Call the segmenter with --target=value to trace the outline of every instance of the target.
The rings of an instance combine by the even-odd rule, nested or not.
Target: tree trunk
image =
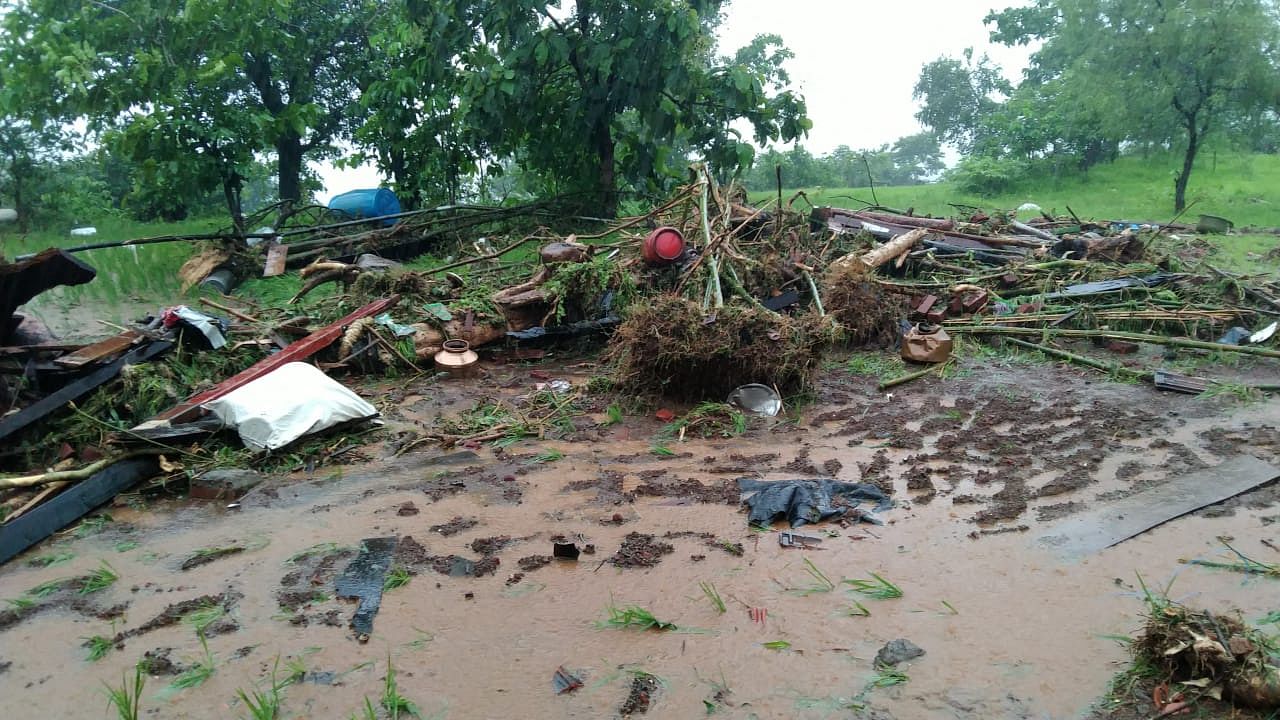
[[[1194,114],[1187,118],[1186,124],[1188,135],[1188,141],[1184,156],[1182,168],[1175,178],[1175,212],[1182,212],[1186,206],[1186,191],[1189,179],[1200,144],[1200,138]]]
[[[297,204],[301,199],[300,181],[303,157],[303,151],[300,137],[292,133],[286,133],[277,140],[276,145],[278,165],[278,190],[279,200]]]
[[[223,185],[224,197],[232,222],[235,235],[242,235],[245,231],[241,200],[242,178],[238,173],[233,170],[223,174]]]
[[[616,185],[614,144],[610,132],[609,120],[606,118],[599,121],[593,133],[593,141],[599,162],[597,191],[600,195],[600,213],[603,218],[613,218],[617,216],[618,201]]]

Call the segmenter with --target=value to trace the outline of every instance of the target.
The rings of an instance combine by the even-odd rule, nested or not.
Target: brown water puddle
[[[907,637],[928,653],[904,667],[909,682],[867,692],[860,701],[895,718],[1068,718],[1083,715],[1127,657],[1109,636],[1131,633],[1143,608],[1135,575],[1197,606],[1242,609],[1250,620],[1273,608],[1275,584],[1177,563],[1178,558],[1217,556],[1221,535],[1248,551],[1267,552],[1258,541],[1275,533],[1259,519],[1277,513],[1238,500],[1229,517],[1187,516],[1081,562],[1066,563],[1034,546],[1038,506],[1067,503],[1093,507],[1104,496],[1182,473],[1189,455],[1216,463],[1202,433],[1217,428],[1247,428],[1248,445],[1217,440],[1216,452],[1254,452],[1274,461],[1277,449],[1257,424],[1276,420],[1268,407],[1224,408],[1127,387],[1068,380],[1050,400],[1019,394],[1032,375],[997,378],[1010,402],[983,413],[993,391],[962,383],[908,385],[889,400],[860,381],[830,381],[799,425],[758,423],[747,437],[671,444],[678,457],[662,459],[649,452],[657,424],[639,417],[598,432],[597,442],[521,442],[500,458],[488,447],[454,465],[429,464],[436,450],[277,482],[246,497],[240,510],[184,503],[111,511],[139,547],[116,553],[117,532],[41,546],[0,571],[0,597],[14,597],[45,580],[88,573],[107,559],[122,578],[94,602],[130,604],[117,625],[66,609],[44,611],[0,633],[0,692],[58,718],[97,713],[105,702],[102,683],[113,684],[148,651],[171,647],[170,659],[191,663],[202,652],[190,624],[180,623],[132,637],[97,663],[86,662],[81,638],[135,628],[176,602],[207,595],[240,594],[229,614],[240,629],[208,638],[218,669],[202,686],[170,694],[165,676],[150,679],[142,706],[162,717],[219,718],[247,714],[235,691],[264,683],[276,658],[298,660],[333,684],[305,682],[285,688],[285,717],[346,717],[380,696],[389,659],[396,668],[400,691],[430,717],[616,717],[639,670],[657,677],[651,717],[702,717],[710,701],[724,717],[838,718],[873,677],[872,658],[887,640]],[[743,474],[782,480],[827,471],[846,481],[877,472],[903,505],[885,514],[886,527],[824,525],[806,530],[825,538],[819,551],[780,548],[775,533],[752,533],[735,506],[662,494],[662,487],[694,480],[709,486]],[[474,540],[509,535],[495,574],[478,578],[445,576],[424,567],[406,586],[385,593],[370,642],[360,645],[345,624],[356,606],[333,599],[332,579],[351,555],[321,567],[326,551],[393,534],[414,537],[426,555],[480,559]],[[1029,525],[1033,530],[970,538],[979,527],[971,519],[1006,482],[984,479],[984,470],[1025,483],[1026,507],[988,529]],[[1048,433],[1067,433],[1074,418],[1095,417],[1075,441],[1019,439],[1061,446],[1034,459],[992,441],[1053,412],[1060,405]],[[900,600],[871,600],[845,590],[803,593],[813,582],[806,558],[833,581],[882,575],[904,589]],[[650,533],[675,547],[656,567],[620,569],[606,562],[629,532]],[[639,605],[682,629],[667,633],[598,628],[609,605]],[[518,559],[550,553],[557,533],[597,546],[596,554],[521,571]],[[1099,448],[1087,484],[1048,497],[1035,494],[1071,463],[1091,462],[1081,449]],[[277,603],[283,580],[325,597],[301,609],[306,625]],[[198,549],[234,545],[248,549],[183,572],[178,567]],[[961,469],[933,477],[935,496],[906,490],[912,467]],[[877,426],[866,436],[814,418],[842,412]],[[550,679],[560,665],[584,680],[583,689],[557,697]],[[48,568],[29,568],[23,560],[60,549],[77,553],[71,562]],[[892,448],[907,418],[922,428],[919,447]],[[1140,407],[1158,429],[1124,433],[1121,421]],[[741,558],[708,545],[704,533],[744,546]],[[454,535],[431,531],[455,518],[479,522]],[[712,582],[728,608],[719,615],[699,586]],[[539,465],[531,457],[553,447],[564,459]],[[1145,466],[1120,480],[1118,467],[1136,459]],[[768,609],[764,624],[752,622],[750,607]],[[290,561],[298,552],[319,546],[316,558]],[[849,616],[857,600],[871,616]],[[771,650],[763,644],[781,640],[791,647]]]

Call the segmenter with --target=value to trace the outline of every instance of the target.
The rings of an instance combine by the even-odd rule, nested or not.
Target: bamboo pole
[[[877,387],[881,390],[885,390],[918,379],[932,373],[941,371],[941,369],[948,365],[950,361],[947,361],[930,366],[930,367],[895,378],[881,382]]]
[[[1053,336],[1091,338],[1106,338],[1212,351],[1229,352],[1275,358],[1280,358],[1280,351],[1250,346],[1239,346],[1137,333],[1103,330],[1081,330],[1022,328],[999,326],[977,325],[947,326],[949,332],[976,334],[1011,335],[1038,335],[1047,334]]]
[[[78,481],[86,479],[101,470],[120,461],[136,457],[160,455],[162,451],[157,449],[142,449],[111,458],[106,458],[76,470],[56,471],[35,475],[7,478],[0,478],[0,489],[8,489],[28,487],[60,481]]]
[[[1147,377],[1148,373],[1127,368],[1114,363],[1110,363],[1043,345],[1025,341],[1010,337],[1003,340],[1017,346],[1032,350],[1038,351],[1047,355],[1114,374],[1122,374],[1137,377]]]

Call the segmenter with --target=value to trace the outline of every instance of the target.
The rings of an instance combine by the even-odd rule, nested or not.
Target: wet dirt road
[[[104,683],[112,685],[148,651],[189,666],[204,653],[189,621],[130,636],[98,662],[86,662],[83,638],[137,629],[178,601],[219,595],[231,609],[207,641],[217,670],[198,688],[168,689],[173,676],[151,676],[143,696],[144,717],[217,718],[248,716],[235,691],[264,687],[278,657],[280,676],[305,666],[308,679],[286,686],[283,717],[346,718],[381,698],[389,661],[396,670],[400,693],[430,718],[617,717],[639,671],[656,675],[652,717],[724,717],[1071,718],[1085,714],[1127,657],[1111,636],[1132,633],[1144,608],[1136,576],[1195,606],[1241,609],[1248,620],[1275,609],[1275,582],[1180,564],[1177,559],[1220,556],[1219,535],[1264,560],[1278,523],[1274,485],[1173,522],[1082,561],[1063,561],[1034,543],[1055,519],[1242,452],[1276,463],[1280,440],[1272,405],[1239,406],[1157,394],[1144,388],[1097,383],[1063,372],[1051,397],[1038,394],[1045,369],[1032,367],[972,381],[915,382],[886,397],[865,380],[827,377],[815,405],[795,423],[755,421],[746,437],[669,443],[675,458],[650,452],[658,424],[643,417],[581,431],[574,441],[522,441],[500,456],[486,446],[470,457],[428,447],[399,457],[271,480],[230,511],[218,503],[166,502],[143,509],[116,507],[103,533],[47,543],[0,569],[0,598],[15,598],[43,581],[88,573],[107,560],[121,579],[105,590],[34,613],[0,631],[0,693],[53,718],[106,715]],[[754,533],[720,484],[741,476],[781,479],[828,476],[891,487],[900,506],[883,514],[887,525],[811,526],[805,532],[823,537],[820,551],[779,548],[776,533]],[[346,625],[356,605],[333,598],[333,577],[346,566],[362,538],[400,536],[398,563],[416,572],[405,586],[386,591],[368,643],[359,643]],[[875,651],[893,638],[908,638],[928,654],[903,666],[907,682],[871,689]],[[492,575],[453,577],[431,569],[443,555],[482,560],[473,540],[509,535]],[[620,568],[606,562],[630,532],[651,534],[674,548],[652,568]],[[599,628],[609,606],[641,605],[681,629],[665,632]],[[443,399],[426,387],[390,419],[404,424],[467,407],[466,392]],[[519,559],[549,553],[556,533],[596,546],[597,553],[522,571]],[[854,594],[841,579],[869,578],[873,571],[903,588],[902,598],[878,601]],[[237,545],[247,549],[182,572],[180,565],[200,549]],[[581,690],[556,696],[550,678],[559,665],[583,679]],[[526,371],[508,370],[485,390],[518,394],[529,382],[498,388]],[[838,587],[815,593],[806,558]],[[455,517],[477,522],[454,535],[431,530]],[[63,551],[71,560],[43,569],[25,561]],[[711,582],[727,606],[720,615],[699,586]],[[116,619],[99,619],[102,609],[126,603]],[[767,608],[765,622],[753,622],[747,608]],[[742,543],[740,558],[719,543]],[[534,457],[554,448],[563,458]],[[870,616],[850,615],[860,602]]]

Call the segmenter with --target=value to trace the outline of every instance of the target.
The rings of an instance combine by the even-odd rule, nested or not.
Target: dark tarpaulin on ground
[[[379,609],[386,575],[390,567],[393,554],[398,544],[398,536],[363,539],[358,555],[335,581],[336,595],[340,598],[353,598],[358,600],[359,604],[350,622],[350,626],[363,639],[372,633],[373,619]]]
[[[792,528],[840,517],[863,502],[873,502],[877,511],[891,507],[891,501],[882,491],[873,485],[841,482],[827,479],[803,479],[780,481],[764,481],[741,478],[737,481],[742,494],[754,493],[744,501],[749,509],[749,525],[766,527],[779,518],[786,517]],[[835,505],[837,499],[844,501],[847,505]]]

